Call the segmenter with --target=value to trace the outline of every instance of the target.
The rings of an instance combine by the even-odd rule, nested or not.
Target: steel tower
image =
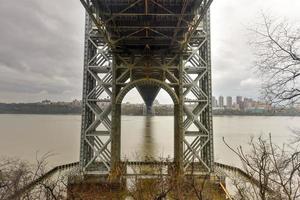
[[[121,145],[121,103],[127,92],[136,87],[145,102],[146,106],[150,109],[155,98],[160,89],[164,89],[172,98],[174,105],[174,162],[179,170],[186,171],[192,163],[198,163],[198,170],[204,172],[213,172],[213,145],[211,89],[210,29],[209,6],[213,0],[199,0],[195,1],[183,0],[81,0],[86,10],[84,59],[83,87],[80,162],[80,168],[84,174],[106,174],[117,167],[121,161],[120,155]]]

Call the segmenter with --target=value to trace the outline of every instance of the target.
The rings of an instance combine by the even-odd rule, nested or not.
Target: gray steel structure
[[[199,171],[206,172],[213,172],[213,138],[212,125],[210,39],[210,30],[209,7],[212,0],[80,0],[86,10],[83,85],[83,100],[80,157],[80,167],[82,172],[86,174],[106,174],[117,168],[121,161],[121,104],[124,97],[132,88],[136,87],[143,98],[148,108],[150,108],[160,88],[164,89],[172,98],[174,105],[174,162],[180,171],[187,171],[192,162],[199,163]]]

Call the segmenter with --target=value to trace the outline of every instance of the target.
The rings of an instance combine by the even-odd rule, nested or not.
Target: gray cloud
[[[31,101],[38,101],[44,98],[45,94],[52,99],[59,100],[68,100],[74,98],[79,98],[81,94],[81,84],[83,56],[83,45],[84,13],[79,1],[58,1],[34,0],[18,1],[14,0],[0,3],[0,25],[1,23],[0,35],[0,101],[13,101],[20,102],[24,100]]]
[[[79,1],[75,0],[62,1],[56,0],[49,1],[45,0],[13,0],[0,2],[0,89],[0,102],[10,102],[39,101],[44,98],[49,98],[53,100],[68,100],[81,97],[83,52],[84,11]],[[218,95],[240,95],[258,97],[259,81],[251,69],[252,64],[252,53],[247,42],[249,38],[247,28],[254,24],[259,18],[259,13],[263,10],[274,15],[280,15],[295,20],[299,20],[298,11],[300,4],[299,0],[268,0],[264,1],[258,0],[225,0],[215,0],[211,8],[213,79],[213,94]],[[129,101],[135,99],[136,91],[126,97]],[[159,97],[164,101],[170,101],[162,92]]]

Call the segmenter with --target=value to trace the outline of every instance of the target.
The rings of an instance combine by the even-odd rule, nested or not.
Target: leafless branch
[[[261,77],[262,83],[262,97],[268,102],[274,105],[293,105],[299,102],[300,96],[300,92],[299,88],[300,84],[299,80],[300,74],[300,34],[299,36],[300,26],[290,26],[287,21],[281,20],[273,20],[262,13],[262,24],[257,25],[257,27],[251,30],[255,38],[250,42],[255,52],[256,59],[255,66]]]
[[[252,194],[258,192],[255,198],[263,200],[270,199],[281,199],[296,200],[299,196],[300,178],[299,174],[300,164],[300,154],[299,149],[284,145],[280,147],[274,144],[272,140],[271,134],[269,134],[269,138],[267,139],[260,137],[256,139],[252,139],[250,143],[250,151],[244,152],[240,146],[236,150],[233,148],[223,139],[224,142],[230,150],[234,152],[240,159],[244,167],[244,171],[250,176],[258,180],[258,184],[253,182],[244,183],[234,180],[233,182],[237,190],[237,194],[241,199],[246,197],[250,199],[254,197],[247,193],[250,189]],[[268,188],[275,192],[270,193]]]

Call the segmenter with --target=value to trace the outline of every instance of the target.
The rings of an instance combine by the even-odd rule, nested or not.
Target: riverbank
[[[44,115],[42,114],[50,115],[48,114],[59,115],[81,115],[81,104],[65,103],[53,103],[49,104],[35,103],[14,103],[10,104],[0,103],[0,114],[37,114]],[[263,110],[246,110],[248,111],[236,110],[225,109],[221,110],[213,110],[213,115],[218,116],[300,116],[300,112],[294,109],[287,109],[269,110],[271,111]],[[144,104],[122,104],[122,115],[135,116],[143,116],[146,114]],[[173,105],[153,105],[153,111],[154,115],[159,116],[173,116]]]

